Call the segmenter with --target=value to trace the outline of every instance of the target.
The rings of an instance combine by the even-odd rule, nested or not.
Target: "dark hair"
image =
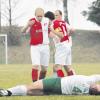
[[[46,12],[44,16],[50,19],[50,20],[54,20],[55,18],[54,13],[50,11],[49,11],[47,12]]]
[[[92,95],[100,95],[100,91],[97,91],[97,90],[93,88],[89,88],[89,94]]]

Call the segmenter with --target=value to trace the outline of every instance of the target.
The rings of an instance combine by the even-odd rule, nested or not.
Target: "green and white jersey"
[[[87,76],[79,75],[73,75],[75,76],[66,77],[62,78],[61,81],[61,88],[62,94],[75,95],[81,94],[79,95],[84,94],[89,94],[89,87],[90,87],[88,79],[87,81]]]

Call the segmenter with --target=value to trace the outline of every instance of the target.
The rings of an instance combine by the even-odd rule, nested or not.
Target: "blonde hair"
[[[44,14],[44,9],[40,8],[36,8],[35,11],[35,16],[37,12],[43,12]]]

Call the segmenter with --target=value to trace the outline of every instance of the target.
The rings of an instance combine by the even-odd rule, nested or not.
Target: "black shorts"
[[[51,94],[61,94],[62,93],[61,90],[61,78],[51,78],[49,79],[44,79],[43,82],[43,86],[44,94],[48,95]]]

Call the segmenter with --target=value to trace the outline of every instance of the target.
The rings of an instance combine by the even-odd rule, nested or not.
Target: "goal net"
[[[7,48],[8,50],[7,43],[7,35],[5,34],[0,34],[0,64],[8,64],[8,55],[7,50],[8,52]]]

